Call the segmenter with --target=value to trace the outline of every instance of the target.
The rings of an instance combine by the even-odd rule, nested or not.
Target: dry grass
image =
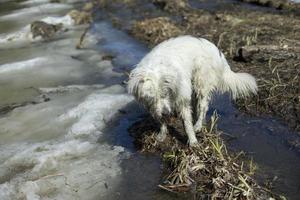
[[[159,43],[171,37],[173,37],[182,34],[183,32],[170,18],[166,17],[160,17],[156,18],[148,19],[142,21],[136,22],[133,26],[132,30],[132,34],[136,37],[146,42],[151,45],[154,45]]]

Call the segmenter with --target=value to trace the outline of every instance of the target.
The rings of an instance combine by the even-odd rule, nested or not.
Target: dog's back
[[[130,78],[131,80],[135,76],[134,81],[129,81],[129,92],[133,94],[132,89],[135,88],[133,84],[138,84],[138,77],[142,77],[147,80],[152,79],[154,84],[157,89],[162,86],[159,85],[162,80],[166,79],[170,86],[177,87],[181,96],[186,96],[190,95],[193,89],[211,90],[209,92],[216,90],[223,92],[229,91],[235,99],[237,96],[246,96],[252,93],[256,93],[257,87],[254,79],[251,75],[244,73],[236,73],[232,72],[222,52],[212,43],[205,39],[188,36],[180,36],[178,37],[169,39],[161,43],[154,48],[146,55],[132,72]],[[193,86],[191,86],[191,82],[198,82]],[[208,87],[204,88],[206,84]]]
[[[205,39],[192,37],[193,36],[181,36],[176,38],[172,38],[161,43],[154,48],[145,56],[131,73],[128,88],[130,93],[136,94],[134,88],[137,88],[136,85],[141,78],[148,80],[149,79],[153,80],[154,84],[159,82],[164,79],[166,79],[170,86],[175,87],[176,85],[181,96],[188,97],[192,91],[191,82],[196,71],[198,76],[210,78],[213,76],[221,75],[225,67],[222,59],[223,55],[214,44]],[[218,78],[213,78],[214,80],[218,80]],[[158,84],[156,87],[160,87]]]
[[[169,65],[164,67],[168,67],[173,70],[176,68],[183,68],[188,71],[194,70],[192,68],[199,66],[194,62],[199,62],[199,60],[205,60],[211,63],[214,62],[216,67],[221,65],[222,60],[221,59],[222,54],[214,44],[205,39],[201,38],[197,38],[190,36],[181,36],[169,39],[161,43],[154,48],[150,53],[146,55],[140,63],[140,67],[147,67],[151,68],[162,67],[153,64],[169,62]]]

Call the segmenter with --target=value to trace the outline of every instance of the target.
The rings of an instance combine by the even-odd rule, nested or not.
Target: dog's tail
[[[256,94],[258,89],[257,86],[255,78],[251,75],[247,73],[236,73],[231,70],[226,60],[225,61],[225,67],[223,75],[223,79],[221,88],[223,92],[229,91],[234,99],[238,98],[239,97],[246,97],[250,95],[251,94]]]

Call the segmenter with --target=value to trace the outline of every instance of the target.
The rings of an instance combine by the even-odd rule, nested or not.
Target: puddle
[[[242,2],[237,0],[213,0],[205,1],[189,0],[190,5],[194,7],[211,11],[223,10],[230,9],[228,10],[234,9],[236,10],[240,8],[256,11],[267,12],[279,12],[279,10],[274,9],[276,8],[268,7],[263,7],[258,5],[245,3]]]
[[[145,45],[143,45],[132,38],[125,33],[114,28],[112,26],[109,22],[105,21],[101,21],[103,22],[95,23],[92,30],[103,38],[99,43],[100,48],[113,56],[112,62],[114,66],[114,70],[118,72],[130,71],[146,53],[148,50]]]

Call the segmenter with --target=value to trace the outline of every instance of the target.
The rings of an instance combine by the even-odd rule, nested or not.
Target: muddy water
[[[131,138],[126,130],[132,123],[141,118],[146,112],[134,102],[131,97],[126,97],[123,82],[126,78],[124,72],[129,70],[149,51],[146,47],[123,32],[115,29],[104,15],[98,18],[91,28],[91,42],[82,50],[75,50],[74,47],[83,29],[77,28],[49,42],[20,43],[16,45],[0,44],[0,105],[27,102],[39,102],[34,104],[26,104],[0,116],[0,199],[23,199],[38,199],[42,198],[59,199],[184,199],[189,197],[175,196],[161,191],[156,187],[161,178],[161,163],[158,157],[150,155],[141,155],[136,152]],[[278,120],[269,117],[257,118],[246,116],[236,110],[226,96],[216,98],[211,107],[210,115],[215,108],[220,115],[219,128],[226,133],[224,137],[233,151],[243,150],[257,162],[259,167],[258,179],[274,179],[275,192],[284,193],[290,199],[297,199],[300,195],[300,156],[286,145],[286,140],[293,140],[293,134]],[[17,1],[11,1],[7,3],[1,3],[0,18],[1,34],[11,33],[19,30],[33,20],[44,18],[45,12],[34,16],[26,14],[35,5]],[[67,4],[47,15],[63,16],[67,9],[78,4]],[[18,12],[24,19],[15,24],[13,19]],[[112,56],[112,60],[101,60],[104,55]],[[43,101],[41,93],[47,96],[51,101]],[[123,17],[130,14],[124,10]]]

